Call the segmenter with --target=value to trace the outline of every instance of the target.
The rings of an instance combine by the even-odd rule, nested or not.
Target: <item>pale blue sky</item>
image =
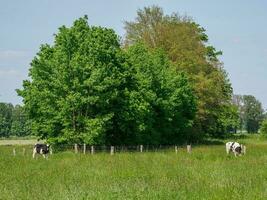
[[[198,23],[206,29],[210,40],[210,44],[223,51],[223,55],[221,59],[228,73],[235,93],[240,94],[252,94],[262,102],[266,109],[267,107],[267,1],[261,0],[237,0],[233,1],[229,0],[220,1],[210,0],[203,0],[199,1],[193,0],[148,0],[144,1],[138,0],[59,0],[30,0],[26,1],[14,0],[0,0],[0,102],[4,102],[21,103],[21,99],[16,95],[15,88],[21,88],[22,80],[27,79],[29,64],[43,42],[51,44],[53,40],[53,34],[57,32],[57,28],[62,25],[71,25],[74,20],[86,14],[89,16],[89,24],[109,27],[114,29],[119,35],[123,36],[124,32],[123,25],[123,20],[133,20],[136,15],[136,10],[145,6],[152,5],[158,5],[162,7],[166,14],[177,12],[191,16]]]

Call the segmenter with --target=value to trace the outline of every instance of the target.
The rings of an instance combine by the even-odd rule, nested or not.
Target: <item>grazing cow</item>
[[[228,155],[230,152],[230,151],[234,153],[235,156],[240,155],[241,155],[242,151],[242,147],[239,143],[235,142],[227,142],[226,145],[226,151]]]
[[[43,155],[44,158],[47,158],[47,156],[49,153],[49,149],[50,145],[48,144],[37,144],[39,143],[35,144],[34,148],[33,149],[33,158],[35,158],[36,153],[42,155]]]

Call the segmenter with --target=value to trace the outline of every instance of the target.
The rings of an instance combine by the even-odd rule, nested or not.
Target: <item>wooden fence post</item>
[[[143,145],[140,145],[140,151],[142,154],[143,150]]]
[[[49,146],[49,151],[51,156],[53,153],[52,146]]]
[[[23,156],[25,156],[25,153],[26,149],[24,147],[23,149]]]
[[[91,153],[93,156],[94,152],[94,146],[91,146]]]
[[[175,151],[176,155],[178,152],[178,148],[179,147],[175,146]]]
[[[192,152],[192,148],[191,145],[187,145],[187,152],[190,153]]]
[[[114,146],[111,146],[110,154],[113,155],[114,155]]]
[[[244,156],[246,153],[246,147],[247,146],[243,145],[242,149]]]
[[[13,148],[13,155],[16,156],[16,150],[17,149]]]
[[[83,147],[83,153],[86,154],[86,144],[84,144]]]
[[[75,152],[77,155],[78,151],[78,145],[76,144],[74,146]]]

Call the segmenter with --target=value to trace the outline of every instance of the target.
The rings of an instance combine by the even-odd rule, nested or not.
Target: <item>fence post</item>
[[[75,150],[76,155],[78,152],[78,146],[79,145],[75,144],[74,148]]]
[[[140,145],[140,151],[142,154],[143,150],[143,145]]]
[[[178,152],[178,148],[179,147],[175,146],[175,151],[176,155]]]
[[[93,156],[94,152],[94,146],[91,146],[91,153]]]
[[[49,146],[49,151],[51,156],[53,153],[52,146]]]
[[[190,153],[192,152],[192,149],[191,144],[189,145],[187,145],[187,152]]]
[[[243,145],[242,149],[243,151],[244,156],[246,153],[246,147],[247,146]]]
[[[17,149],[13,148],[13,155],[16,156],[16,150]]]
[[[83,147],[83,153],[86,154],[86,144],[84,144]]]
[[[25,151],[26,151],[24,147],[23,149],[23,156],[25,156]]]
[[[114,155],[114,146],[111,146],[110,154],[113,155]]]

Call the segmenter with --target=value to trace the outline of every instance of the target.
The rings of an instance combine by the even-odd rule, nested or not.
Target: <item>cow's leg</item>
[[[230,149],[228,145],[226,143],[226,153],[229,154]]]
[[[34,160],[36,153],[36,148],[34,148],[33,151],[33,156],[32,154]]]
[[[235,157],[237,157],[237,152],[234,152]]]
[[[45,153],[44,155],[43,149],[40,149],[40,153],[45,159]]]

